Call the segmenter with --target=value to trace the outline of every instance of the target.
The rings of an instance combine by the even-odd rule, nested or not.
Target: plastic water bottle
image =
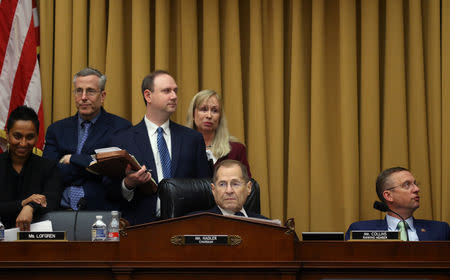
[[[120,240],[119,233],[119,212],[117,211],[111,211],[112,219],[108,227],[108,241],[118,241]]]
[[[102,216],[100,215],[98,216],[96,216],[96,221],[92,226],[92,241],[105,241],[107,236],[107,229],[106,225],[102,220]]]
[[[5,238],[4,234],[5,228],[1,221],[0,222],[0,241],[4,241],[4,236]]]

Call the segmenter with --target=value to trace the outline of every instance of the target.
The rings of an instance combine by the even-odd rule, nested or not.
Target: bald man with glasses
[[[376,189],[377,195],[382,202],[387,205],[392,212],[387,212],[385,219],[381,220],[373,220],[356,222],[351,224],[346,234],[346,241],[350,236],[350,232],[356,230],[365,230],[370,231],[374,230],[391,231],[399,230],[401,234],[401,239],[411,241],[425,241],[450,240],[450,228],[448,223],[438,221],[415,219],[413,216],[414,211],[419,208],[420,204],[419,187],[413,175],[408,169],[401,167],[394,167],[385,170],[377,177],[376,184]],[[401,218],[405,219],[406,225],[403,223]],[[398,213],[401,217],[393,213],[394,212]]]

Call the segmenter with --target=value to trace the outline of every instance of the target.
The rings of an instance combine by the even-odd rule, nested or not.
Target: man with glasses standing
[[[356,230],[373,230],[394,231],[399,230],[402,240],[417,241],[450,240],[450,226],[445,222],[416,219],[413,216],[414,211],[419,208],[420,204],[419,187],[414,177],[408,169],[401,167],[394,167],[385,170],[377,177],[376,184],[376,191],[379,198],[383,203],[387,205],[392,212],[388,212],[384,220],[378,220],[362,221],[351,224],[346,234],[346,241],[350,236],[350,232]],[[406,225],[402,222],[402,218],[406,220]]]
[[[95,153],[95,149],[107,147],[112,135],[121,130],[131,127],[131,122],[105,111],[102,107],[106,96],[105,86],[107,77],[94,68],[85,68],[73,76],[75,103],[78,111],[75,115],[56,122],[48,127],[46,135],[43,157],[58,161],[58,165],[64,179],[64,190],[61,204],[62,208],[77,210],[80,200],[84,197],[84,208],[90,210],[109,210],[115,207],[106,198],[106,192],[102,183],[102,177],[87,172],[86,168],[92,160],[91,155]]]

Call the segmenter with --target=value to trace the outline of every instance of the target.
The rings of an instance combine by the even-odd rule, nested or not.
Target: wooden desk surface
[[[71,279],[231,279],[331,279],[393,278],[412,279],[450,279],[450,242],[391,242],[299,241],[294,233],[289,233],[285,227],[224,217],[212,214],[207,214],[164,221],[128,228],[126,237],[122,238],[120,242],[0,242],[0,279]],[[175,245],[170,242],[171,236],[184,234],[239,235],[242,239],[241,244],[233,246],[227,245]]]

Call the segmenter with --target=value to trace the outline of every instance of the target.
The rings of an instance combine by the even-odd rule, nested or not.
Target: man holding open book
[[[177,109],[177,99],[178,87],[174,79],[166,71],[158,70],[145,77],[142,83],[142,92],[146,108],[146,114],[140,123],[128,130],[120,133],[113,138],[112,145],[126,150],[135,157],[142,167],[137,171],[128,166],[125,177],[120,180],[113,181],[111,187],[114,197],[122,200],[122,216],[132,224],[140,224],[156,220],[159,215],[159,200],[156,193],[146,194],[137,187],[148,182],[153,179],[158,182],[165,178],[206,178],[211,176],[205,150],[205,145],[202,135],[198,132],[169,120],[170,116]]]

